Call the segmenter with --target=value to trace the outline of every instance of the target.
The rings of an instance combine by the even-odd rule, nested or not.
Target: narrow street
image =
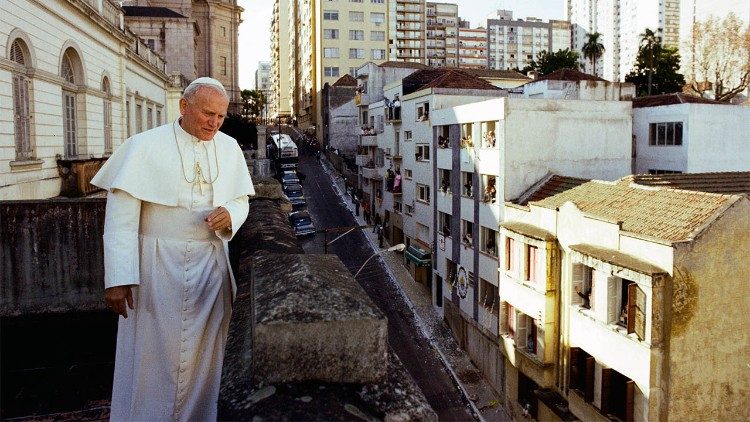
[[[402,361],[409,373],[422,390],[441,421],[465,421],[474,419],[468,405],[427,340],[416,327],[414,317],[393,282],[389,278],[383,265],[378,259],[372,259],[362,271],[357,279],[368,294],[388,317],[389,344]],[[303,186],[308,208],[317,229],[355,226],[356,222],[333,188],[329,177],[315,158],[308,156],[300,156],[300,172],[305,175]],[[354,273],[374,252],[365,238],[359,230],[355,230],[329,245],[328,253],[337,254],[347,268]],[[307,253],[324,253],[324,240],[322,232],[303,240],[303,247]],[[329,242],[338,235],[329,234],[328,238]]]

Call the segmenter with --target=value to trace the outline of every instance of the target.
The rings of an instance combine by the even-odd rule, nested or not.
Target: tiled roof
[[[698,229],[715,218],[718,212],[739,198],[735,196],[671,189],[656,188],[633,185],[625,180],[615,182],[591,181],[558,194],[532,203],[547,208],[556,209],[568,202],[573,202],[585,215],[612,222],[620,222],[623,231],[647,236],[668,241],[690,240]]]
[[[713,100],[681,93],[672,93],[674,94],[652,95],[654,96],[639,97],[632,100],[632,108],[639,108],[661,106],[668,105],[689,103],[712,104],[718,104],[729,105],[728,103],[724,103]]]
[[[500,224],[500,227],[504,228],[512,232],[536,239],[543,240],[554,240],[555,238],[554,234],[537,226],[515,221],[509,221]]]
[[[501,90],[487,81],[478,77],[470,75],[462,70],[445,68],[428,68],[419,70],[404,78],[402,83],[404,96],[418,90],[429,88],[445,88],[470,89]]]
[[[666,187],[686,190],[726,194],[745,194],[750,195],[750,172],[715,172],[713,173],[694,173],[651,175],[644,174],[628,176],[622,179],[641,185]]]
[[[156,7],[134,6],[122,6],[125,16],[154,17],[186,18],[185,16],[170,9],[165,7]]]
[[[377,66],[381,67],[402,68],[419,69],[429,69],[430,67],[421,63],[410,62],[388,61],[382,63]]]
[[[345,74],[345,75],[338,79],[332,86],[352,86],[356,87],[358,85],[356,79],[349,74]]]
[[[479,69],[467,68],[461,68],[462,71],[471,75],[476,76],[481,78],[500,79],[528,80],[532,80],[529,77],[519,72],[512,70]]]
[[[587,80],[598,81],[602,81],[607,82],[606,80],[597,76],[584,73],[574,69],[567,68],[563,68],[553,72],[546,75],[541,76],[534,81],[533,82],[544,80],[578,81]]]
[[[580,185],[589,181],[591,179],[576,178],[552,174],[535,185],[521,195],[516,200],[510,201],[516,204],[525,206],[531,201],[538,201]]]
[[[631,269],[644,274],[652,275],[667,272],[662,269],[648,262],[631,255],[622,252],[618,250],[609,249],[594,245],[580,244],[576,245],[571,245],[570,249],[585,255],[607,263]]]

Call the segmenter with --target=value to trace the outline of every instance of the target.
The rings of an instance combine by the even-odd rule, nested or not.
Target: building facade
[[[290,36],[290,32],[285,29],[289,21],[290,5],[290,0],[275,0],[271,25],[271,74],[270,78],[271,92],[269,99],[269,117],[274,119],[291,116],[290,85],[291,80],[290,65],[291,61]]]
[[[459,42],[458,37],[459,27],[458,7],[456,4],[427,2],[426,7],[426,64],[431,67],[457,67],[458,63],[458,48]]]
[[[426,0],[390,0],[388,4],[388,52],[390,61],[401,61],[421,63],[426,63]]]
[[[581,54],[581,63],[589,73],[593,72],[591,61],[583,57],[582,50],[587,34],[597,32],[601,34],[600,41],[605,49],[603,56],[596,62],[596,75],[612,81],[624,81],[625,77],[634,67],[641,39],[640,35],[647,29],[651,29],[661,37],[663,45],[678,48],[680,43],[680,0],[667,0],[656,2],[644,2],[629,0],[566,0],[565,17],[572,24],[571,41],[573,49]]]
[[[169,73],[180,72],[187,82],[198,76],[208,76],[219,80],[225,87],[230,98],[229,113],[239,113],[242,108],[239,85],[238,52],[238,28],[241,21],[242,8],[238,6],[236,0],[209,1],[205,0],[130,0],[122,3],[127,11],[125,17],[128,24],[133,21],[131,30],[145,42],[153,45],[170,63]],[[165,9],[173,13],[165,13]]]
[[[486,69],[488,66],[487,29],[483,27],[474,28],[470,28],[467,21],[462,21],[462,25],[459,29],[459,67],[464,68]]]
[[[117,4],[108,0],[93,5],[84,1],[55,1],[52,8],[33,2],[10,0],[0,4],[0,49],[5,52],[0,59],[0,106],[3,123],[0,130],[0,199],[42,199],[60,195],[63,183],[79,177],[84,194],[91,178],[103,160],[129,136],[159,125],[176,116],[167,116],[167,90],[170,83],[164,60],[124,26],[123,11]],[[69,34],[79,34],[73,39]]]
[[[532,61],[536,59],[540,51],[554,52],[571,47],[570,40],[570,24],[565,21],[556,21],[544,22],[539,19],[532,18],[512,20],[512,11],[498,10],[496,19],[487,19],[488,66],[492,69],[522,69],[530,65]]]
[[[750,171],[750,140],[746,137],[750,130],[750,109],[746,107],[724,104],[680,94],[670,94],[634,99],[633,104],[633,129],[635,165],[634,173],[641,174],[688,173],[705,172]]]

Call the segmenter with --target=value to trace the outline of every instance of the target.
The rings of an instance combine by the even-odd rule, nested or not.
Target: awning
[[[413,263],[417,266],[427,267],[431,266],[431,257],[429,253],[422,249],[418,247],[414,246],[409,246],[404,253],[405,258],[409,261]]]

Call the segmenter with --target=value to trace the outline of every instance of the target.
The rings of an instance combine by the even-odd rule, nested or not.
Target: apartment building
[[[750,108],[732,105],[678,93],[637,98],[633,100],[633,130],[635,163],[634,172],[652,174],[739,171],[750,171],[750,142],[747,136],[750,131]]]
[[[457,67],[458,63],[459,27],[458,6],[455,4],[426,2],[426,64],[431,67]]]
[[[470,28],[467,21],[462,21],[462,25],[459,28],[459,67],[464,68],[484,69],[488,68],[488,50],[487,46],[488,40],[487,35],[487,31],[484,27]]]
[[[400,61],[426,63],[426,0],[390,0],[388,4],[388,60],[393,61]]]
[[[270,86],[269,109],[268,116],[274,119],[291,116],[290,85],[291,80],[290,69],[291,50],[289,37],[291,32],[285,29],[289,21],[290,5],[290,0],[275,0],[274,5],[271,26],[271,57]]]
[[[0,1],[0,49],[6,52],[0,61],[0,200],[44,199],[61,195],[66,184],[78,184],[80,195],[94,189],[88,183],[103,161],[129,136],[162,124],[178,115],[167,115],[167,94],[172,80],[168,77],[164,60],[124,26],[123,10],[115,2],[104,0],[93,5],[84,1],[53,1],[50,6],[18,0]],[[181,83],[178,78],[175,90],[179,92]]]
[[[436,248],[433,263],[435,293],[432,303],[444,317],[464,348],[499,392],[505,391],[501,352],[498,348],[501,308],[497,300],[500,241],[497,225],[505,221],[503,202],[518,197],[551,172],[570,175],[581,178],[619,178],[630,172],[630,144],[631,110],[629,101],[609,101],[533,100],[522,98],[501,98],[433,111],[432,123],[435,127],[434,152],[434,186],[436,199],[431,213],[436,216],[430,232]]]
[[[624,81],[625,76],[634,68],[640,42],[640,35],[647,29],[651,29],[661,37],[664,46],[679,47],[680,21],[680,0],[670,0],[647,2],[639,2],[627,0],[566,0],[565,17],[572,25],[571,40],[573,50],[581,53],[581,63],[589,74],[593,72],[591,61],[583,57],[582,50],[587,33],[600,32],[600,41],[605,48],[604,55],[596,62],[596,75],[615,81]]]
[[[513,415],[527,414],[538,420],[692,420],[698,415],[717,415],[726,420],[745,420],[748,416],[748,382],[742,356],[750,340],[742,324],[750,308],[748,296],[725,293],[745,288],[748,266],[743,254],[750,245],[750,236],[745,228],[750,224],[749,184],[738,194],[718,194],[640,185],[630,177],[615,182],[577,181],[560,188],[568,178],[553,177],[542,181],[522,200],[504,205],[505,222],[500,226],[500,348],[504,359],[506,404]],[[706,173],[677,184],[725,191],[727,179]],[[720,333],[706,328],[722,322]]]
[[[554,52],[563,49],[570,48],[570,24],[565,21],[554,21],[544,22],[539,19],[530,17],[525,20],[521,19],[513,20],[511,11],[498,10],[495,19],[487,19],[488,43],[488,66],[492,69],[523,69],[536,59],[540,51]]]

